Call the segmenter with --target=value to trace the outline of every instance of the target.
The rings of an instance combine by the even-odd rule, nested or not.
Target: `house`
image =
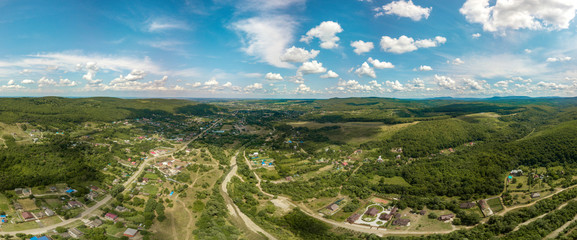
[[[138,230],[137,229],[127,228],[125,232],[124,231],[123,236],[129,237],[130,238],[135,237],[138,232]]]
[[[48,208],[46,208],[44,212],[47,216],[54,216],[55,214],[56,213],[52,210]]]
[[[127,208],[119,205],[120,206],[118,206],[114,209],[118,212],[124,212],[128,210]]]
[[[95,228],[101,226],[103,224],[102,220],[101,220],[97,218],[97,219],[94,220],[87,223],[86,226],[90,228]]]
[[[379,212],[380,211],[376,208],[369,208],[365,213],[365,214],[373,217],[377,215]]]
[[[422,210],[418,213],[421,215],[426,215],[426,211],[424,210]]]
[[[393,207],[390,212],[391,215],[394,215],[396,213],[397,209],[396,207]]]
[[[447,215],[442,215],[437,218],[440,221],[449,221],[455,217],[455,215],[453,214],[445,214]]]
[[[380,215],[379,219],[381,220],[390,221],[392,219],[393,215],[391,214],[386,214],[384,213]]]
[[[55,186],[51,186],[50,189],[51,192],[57,192],[57,188]]]
[[[95,201],[95,200],[98,196],[99,195],[98,192],[92,191],[86,195],[87,199],[92,200],[90,201]]]
[[[23,208],[21,204],[16,202],[14,204],[14,209],[17,210],[22,210]]]
[[[21,195],[22,194],[22,190],[24,189],[20,188],[15,188],[14,190],[16,195]]]
[[[479,202],[478,202],[485,217],[489,217],[489,216],[493,215],[493,212],[490,207],[486,201],[487,200],[481,199],[483,200],[479,200]]]
[[[336,204],[334,203],[330,205],[326,208],[329,209],[331,211],[335,211],[340,207]]]
[[[24,221],[34,220],[36,219],[34,215],[32,213],[28,212],[23,212],[21,213],[23,220],[24,218]]]
[[[536,193],[538,192],[534,193],[531,194],[531,198],[539,198],[540,197],[540,193]]]
[[[77,238],[79,238],[84,235],[84,233],[80,231],[76,228],[72,228],[68,230],[68,234],[72,237]]]
[[[83,206],[82,203],[81,203],[77,201],[68,201],[67,205],[71,208],[78,208]]]
[[[39,219],[46,217],[46,214],[42,211],[38,212],[33,214]]]
[[[359,219],[361,215],[357,213],[354,213],[354,214],[347,218],[347,222],[351,223],[352,224]]]
[[[521,176],[523,175],[523,171],[520,169],[516,169],[518,170],[513,170],[509,173],[513,176]]]
[[[101,190],[96,186],[91,186],[90,190],[92,191],[96,191]]]
[[[107,220],[116,221],[118,217],[117,215],[111,213],[107,213],[106,212],[105,217]]]
[[[399,218],[392,222],[394,223],[391,224],[398,226],[410,226],[410,219],[401,219]]]
[[[476,204],[472,202],[465,202],[467,203],[462,203],[458,206],[462,209],[468,209],[472,208],[476,206]]]

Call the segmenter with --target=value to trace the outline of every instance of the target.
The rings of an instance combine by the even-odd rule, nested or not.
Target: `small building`
[[[16,202],[12,205],[14,205],[14,209],[17,210],[22,210],[23,208],[21,204],[17,202]]]
[[[32,213],[28,212],[24,211],[26,212],[22,212],[21,215],[25,222],[26,221],[35,220],[36,218]]]
[[[437,218],[440,221],[449,221],[455,217],[455,215],[453,214],[445,214],[447,215],[442,215]]]
[[[22,194],[22,190],[24,189],[21,188],[16,188],[14,189],[15,193],[15,194],[20,195]]]
[[[138,232],[138,230],[136,229],[131,228],[127,228],[125,232],[124,231],[123,236],[125,236],[130,238],[135,237]]]
[[[101,220],[97,218],[97,219],[94,220],[87,223],[86,226],[89,228],[95,228],[101,226],[103,224],[102,220]]]
[[[539,198],[540,197],[540,193],[536,192],[531,194],[531,198]]]
[[[44,213],[48,216],[54,216],[55,214],[56,213],[52,210],[48,208],[47,207],[44,211]]]
[[[398,226],[410,226],[410,219],[403,219],[399,218],[392,222],[394,223],[391,224]]]
[[[397,211],[397,207],[393,207],[390,212],[391,215],[394,215]]]
[[[509,173],[513,176],[521,176],[523,175],[523,171],[520,169],[515,169],[517,170],[513,170]]]
[[[472,202],[465,202],[467,203],[462,203],[458,206],[462,209],[468,209],[472,208],[476,206],[476,204]]]
[[[386,214],[384,213],[380,215],[379,218],[380,220],[389,221],[392,219],[393,215],[394,214]]]
[[[128,210],[127,208],[119,205],[120,206],[118,206],[114,209],[118,212],[124,212]]]
[[[329,209],[331,211],[335,211],[340,207],[336,204],[334,203],[330,205],[326,208]]]
[[[72,228],[68,230],[68,232],[70,236],[75,238],[79,238],[85,234],[76,228]]]
[[[82,203],[81,203],[77,201],[68,201],[67,205],[71,208],[78,208],[83,206]]]
[[[369,208],[365,213],[365,215],[368,215],[373,217],[377,215],[379,212],[380,211],[376,208]]]
[[[347,222],[351,223],[352,224],[359,219],[361,215],[357,213],[354,213],[354,214],[350,216],[347,218]]]
[[[118,217],[117,215],[111,213],[107,213],[106,212],[105,217],[107,220],[116,221]]]
[[[426,211],[424,210],[422,210],[418,213],[421,215],[426,215]]]

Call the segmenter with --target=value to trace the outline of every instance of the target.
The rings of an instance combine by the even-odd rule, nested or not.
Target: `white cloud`
[[[369,57],[367,60],[367,62],[371,63],[374,67],[378,69],[393,68],[395,67],[392,63],[388,62],[380,62],[379,60]]]
[[[270,12],[270,11],[286,9],[292,7],[295,5],[303,5],[307,0],[241,0],[237,1],[237,6],[240,10],[247,11],[251,11]]]
[[[228,88],[232,87],[232,83],[231,82],[227,82],[221,86],[224,86],[222,87]]]
[[[533,30],[548,29],[567,29],[574,18],[577,8],[577,1],[571,0],[518,0],[514,1],[506,0],[498,0],[494,1],[486,0],[467,0],[463,5],[459,11],[464,15],[469,22],[482,24],[484,31],[493,32],[505,32],[506,30],[529,29]],[[494,4],[491,7],[490,2]]]
[[[305,85],[305,84],[301,84],[297,87],[296,92],[297,93],[307,93],[311,92],[311,88]]]
[[[483,81],[477,81],[473,79],[472,79],[467,78],[463,79],[465,87],[466,88],[474,90],[484,90],[484,88],[483,86],[485,82]]]
[[[331,49],[339,46],[337,42],[341,39],[335,35],[343,31],[340,25],[336,22],[330,21],[325,21],[316,27],[309,30],[305,35],[301,37],[300,41],[308,43],[314,38],[318,38],[321,42],[320,47],[326,49]]]
[[[524,52],[528,54],[532,53],[532,50],[530,49],[524,49]]]
[[[404,91],[405,89],[405,87],[397,80],[393,81],[395,82],[391,81],[387,81],[385,82],[387,87],[388,87],[395,91]]]
[[[34,80],[26,79],[24,80],[22,80],[21,83],[24,84],[33,84],[36,82]]]
[[[426,48],[435,47],[446,42],[446,38],[438,36],[433,39],[414,40],[413,38],[403,35],[397,39],[398,38],[392,38],[388,36],[384,36],[381,38],[380,45],[382,49],[386,52],[390,52],[399,54],[409,52],[415,51],[419,48]]]
[[[476,39],[482,36],[481,35],[480,33],[474,33],[473,35],[472,33],[472,38]]]
[[[406,1],[402,0],[394,1],[379,8],[375,9],[377,12],[375,16],[381,16],[386,14],[389,15],[396,15],[402,17],[406,17],[411,19],[414,21],[418,21],[423,18],[427,19],[429,17],[432,7],[426,8],[420,6],[414,5],[411,0]]]
[[[568,85],[561,84],[550,82],[544,82],[542,81],[537,84],[538,88],[539,87],[551,90],[564,90],[570,88],[570,86]]]
[[[121,75],[117,78],[111,81],[111,85],[112,84],[129,81],[135,81],[143,79],[146,75],[146,74],[144,71],[136,69],[133,69],[129,74],[125,76]]]
[[[282,61],[281,58],[288,44],[292,41],[296,23],[290,16],[278,15],[277,16],[255,17],[239,21],[233,24],[232,28],[239,32],[243,33],[244,38],[243,42],[245,46],[242,50],[247,54],[258,58],[262,61],[277,67],[287,68],[294,67],[290,64]]]
[[[437,84],[439,86],[445,89],[453,90],[457,89],[456,82],[452,79],[449,77],[435,74],[434,76],[434,80]]]
[[[298,72],[304,74],[310,74],[323,73],[327,71],[327,69],[322,66],[322,63],[318,62],[315,60],[314,60],[310,62],[305,62],[298,68]]]
[[[573,58],[565,56],[567,57],[550,57],[546,59],[546,62],[562,62],[569,61]]]
[[[278,73],[274,73],[270,72],[266,74],[265,77],[266,80],[278,81],[282,81],[283,79],[283,77]]]
[[[201,82],[195,82],[193,83],[186,83],[186,85],[188,85],[194,88],[197,88],[203,85],[202,84]]]
[[[426,65],[422,65],[417,69],[420,71],[431,71],[434,69],[431,67]]]
[[[112,83],[112,82],[108,85],[101,85],[97,87],[103,90],[126,91],[180,91],[185,89],[177,85],[175,86],[168,86],[167,84],[168,80],[168,76],[164,76],[160,79],[146,82],[134,81],[128,81]]]
[[[372,91],[374,90],[373,86],[377,86],[380,87],[378,83],[375,81],[371,81],[370,84],[372,85],[364,85],[355,80],[347,80],[349,81],[339,80],[338,84],[336,89],[340,91],[351,92],[367,92]]]
[[[455,58],[452,62],[453,65],[460,65],[465,63],[464,61],[459,58]]]
[[[45,77],[42,77],[37,81],[38,87],[54,86],[59,87],[73,87],[78,85],[79,84],[75,81],[72,81],[68,79],[60,79],[58,82],[53,79],[49,79]]]
[[[503,80],[501,81],[499,81],[493,84],[496,87],[504,88],[508,88],[509,84],[509,81]]]
[[[359,68],[355,70],[355,73],[360,77],[364,76],[368,76],[374,78],[376,78],[376,74],[373,68],[369,66],[370,65],[366,62],[364,62]]]
[[[318,50],[314,50],[314,49],[309,51],[305,49],[293,46],[293,47],[286,49],[283,55],[280,57],[281,61],[288,62],[305,62],[311,59],[313,59],[321,52]]]
[[[260,83],[254,83],[250,85],[249,85],[244,88],[245,91],[252,91],[256,90],[263,89],[263,85]]]
[[[188,25],[185,22],[178,20],[170,18],[158,18],[160,19],[149,20],[147,24],[147,30],[150,32],[155,32],[178,29],[179,30],[186,30],[190,29]]]
[[[357,54],[359,55],[363,53],[369,52],[374,48],[374,44],[371,42],[365,42],[361,40],[356,41],[352,42],[351,41],[351,46],[356,49],[352,50]]]
[[[320,78],[338,78],[339,76],[338,74],[331,70],[330,70],[325,74],[320,76]]]
[[[205,82],[204,83],[203,85],[206,86],[211,87],[220,85],[219,84],[219,82],[215,79],[217,78],[213,77],[212,78]]]
[[[7,84],[8,85],[4,85],[0,86],[0,89],[23,89],[26,87],[16,84],[14,80],[9,80]]]
[[[412,90],[414,89],[418,90],[423,89],[425,89],[425,85],[424,81],[418,78],[416,78],[414,79],[407,82],[409,83],[405,84],[405,87]]]

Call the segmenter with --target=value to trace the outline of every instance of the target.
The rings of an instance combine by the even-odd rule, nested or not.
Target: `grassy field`
[[[312,129],[317,129],[330,126],[339,126],[342,128],[328,131],[324,134],[332,141],[344,142],[348,144],[356,145],[373,140],[380,140],[388,138],[398,131],[415,123],[388,125],[378,122],[357,122],[335,123],[300,122],[290,122],[289,125],[296,127],[306,127]]]
[[[26,222],[15,224],[5,224],[2,226],[2,230],[5,231],[19,231],[31,229],[40,227],[39,226],[37,222],[33,221],[28,221],[30,222]]]
[[[151,173],[147,173],[142,177],[144,178],[148,178],[150,180],[155,180],[159,178],[157,174]]]
[[[44,226],[47,226],[56,224],[62,222],[62,220],[57,216],[51,216],[53,217],[48,217],[41,220]]]
[[[378,176],[376,176],[370,181],[374,183],[378,183],[382,180],[385,184],[398,185],[405,186],[409,186],[411,185],[402,178],[403,177],[397,176],[391,178],[387,178]]]
[[[440,221],[436,219],[429,219],[427,215],[430,213],[433,212],[440,216],[441,215],[452,213],[447,210],[428,210],[426,215],[415,214],[411,214],[409,209],[404,210],[400,211],[402,218],[406,218],[411,220],[410,226],[404,227],[389,225],[389,229],[394,230],[422,231],[424,232],[429,231],[435,231],[448,230],[452,229],[451,223],[447,223]]]
[[[499,198],[495,198],[487,201],[487,202],[491,208],[494,213],[496,213],[504,209]]]
[[[154,185],[150,184],[146,184],[148,185],[144,185],[142,191],[146,193],[149,193],[150,195],[154,195],[158,193],[158,187]]]
[[[8,211],[10,208],[10,202],[8,198],[6,198],[6,196],[2,194],[0,194],[0,210],[4,211]]]
[[[38,208],[33,200],[29,199],[18,199],[17,201],[20,203],[25,211],[29,211],[33,210],[38,209]]]

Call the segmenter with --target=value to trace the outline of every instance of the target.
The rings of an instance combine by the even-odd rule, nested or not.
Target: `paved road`
[[[255,223],[238,208],[238,207],[232,200],[228,194],[227,186],[233,176],[235,176],[238,168],[236,164],[236,159],[238,152],[231,158],[230,165],[231,169],[225,178],[221,185],[222,194],[225,199],[226,204],[228,209],[233,217],[238,216],[250,230],[258,234],[260,233],[264,235],[269,239],[276,240],[274,236],[267,232]]]
[[[19,231],[5,232],[0,230],[0,234],[7,234],[14,235],[20,233],[28,234],[37,235],[47,232],[56,228],[57,227],[64,226],[87,217],[93,212],[98,209],[112,199],[111,195],[107,195],[106,197],[91,207],[88,208],[76,217],[68,219],[62,222],[52,225],[44,227],[26,230]],[[131,177],[126,180],[122,185],[126,188],[125,191],[128,190],[127,186],[130,186],[142,172],[147,165],[148,167],[148,163],[157,158],[165,157],[171,154],[164,154],[145,159],[145,161],[139,166],[138,170],[133,173]],[[199,137],[218,124],[223,119],[219,119],[209,127],[184,144],[181,148],[180,148],[175,151],[180,151],[185,149],[188,145],[190,143],[195,140]]]

